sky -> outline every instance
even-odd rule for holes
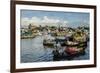
[[[54,11],[46,11],[32,10],[21,10],[21,25],[22,27],[26,27],[30,24],[38,26],[40,25],[43,26],[47,25],[50,26],[57,26],[72,27],[77,27],[82,25],[85,26],[89,26],[90,20],[90,14],[85,12],[68,12]]]

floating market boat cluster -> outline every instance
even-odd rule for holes
[[[58,58],[67,57],[74,56],[78,55],[83,54],[87,46],[87,42],[89,41],[89,28],[87,27],[79,27],[75,28],[67,27],[57,27],[51,26],[53,27],[47,26],[43,26],[45,27],[39,26],[40,27],[32,26],[31,24],[27,27],[29,28],[22,28],[21,31],[21,39],[29,39],[33,38],[37,36],[42,36],[40,35],[44,36],[43,42],[43,46],[49,47],[53,47],[54,49],[52,53],[54,54],[54,58]]]

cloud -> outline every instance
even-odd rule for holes
[[[25,27],[28,26],[30,21],[29,18],[22,18],[21,21],[21,27]]]
[[[21,18],[21,27],[26,27],[30,24],[37,26],[38,26],[39,22],[41,22],[41,20],[40,19],[36,17],[31,17],[33,18]]]
[[[57,23],[61,21],[57,19],[53,19],[46,17],[48,16],[44,16],[42,22],[45,23]]]
[[[41,25],[42,26],[47,26],[45,25],[50,26],[59,26],[57,25],[63,26],[67,26],[65,25],[69,22],[68,21],[57,19],[47,17],[49,16],[45,16],[42,18],[37,17],[27,18],[21,18],[21,25],[22,27],[26,27],[30,24],[37,26]]]

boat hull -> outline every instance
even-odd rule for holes
[[[81,47],[82,48],[73,47],[69,47],[65,49],[65,52],[69,55],[75,55],[82,54],[85,50],[85,48]]]

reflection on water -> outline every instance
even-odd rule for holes
[[[38,36],[32,39],[21,39],[21,62],[23,63],[32,62],[36,62],[49,61],[53,61],[54,60],[53,57],[54,56],[52,52],[54,48],[52,47],[44,47],[43,45],[43,41],[44,37],[42,36]],[[89,43],[87,47],[85,50],[85,54],[80,56],[75,56],[77,57],[72,58],[72,60],[84,60],[89,59]],[[67,58],[65,57],[63,58],[59,59],[61,60],[67,60]]]

